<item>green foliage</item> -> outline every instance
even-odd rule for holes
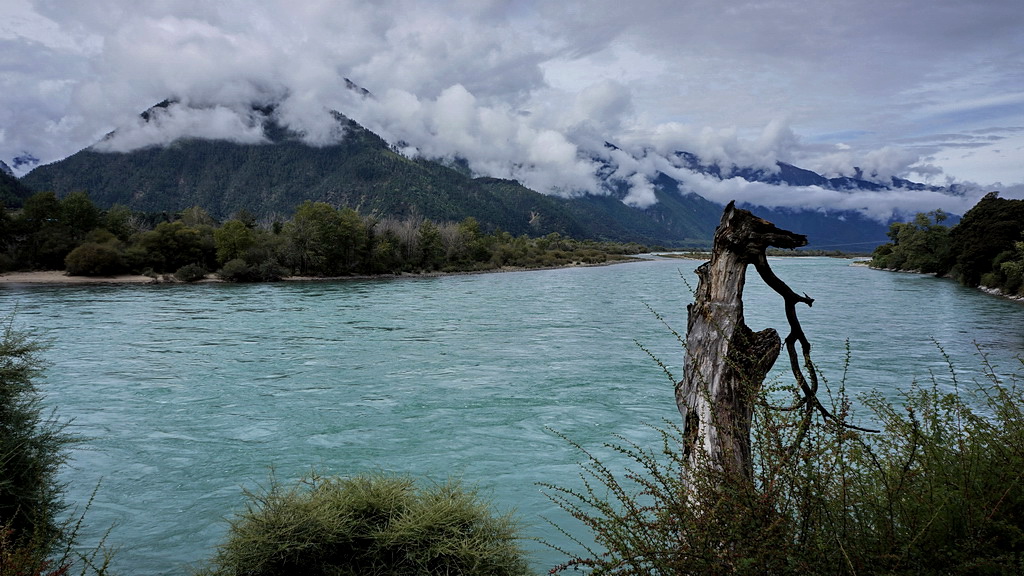
[[[436,224],[426,219],[419,227],[418,236],[418,245],[420,254],[418,263],[420,267],[426,270],[432,270],[439,269],[442,265],[445,252],[441,234]]]
[[[85,192],[79,191],[70,194],[60,201],[59,211],[59,221],[69,228],[75,240],[80,240],[91,231],[99,226],[101,219],[101,214]]]
[[[67,459],[66,448],[77,439],[66,431],[67,424],[42,408],[42,397],[34,381],[42,374],[43,363],[39,355],[44,347],[33,333],[13,328],[13,319],[7,319],[0,337],[0,576],[66,576],[76,567],[79,574],[105,575],[111,557],[102,542],[89,552],[78,552],[78,536],[85,512],[64,520],[59,517],[68,508],[63,500],[65,485],[58,481],[58,471]]]
[[[124,244],[113,234],[103,229],[93,230],[86,238],[86,241],[70,252],[65,258],[65,269],[69,275],[95,276],[116,275],[126,271],[126,265],[124,259]]]
[[[75,247],[74,231],[61,220],[61,203],[52,192],[40,192],[26,199],[22,210],[14,222],[14,233],[21,245],[18,257],[18,266],[34,269],[58,269],[62,267],[64,258]]]
[[[190,227],[180,220],[173,222],[161,222],[153,230],[142,233],[134,243],[138,250],[134,263],[137,268],[147,267],[159,272],[172,272],[190,264],[195,264],[206,268],[206,264],[212,260],[215,252],[212,234],[212,230]]]
[[[874,251],[871,266],[878,268],[916,271],[941,275],[948,274],[967,286],[983,285],[1010,294],[1024,294],[1024,251],[1016,247],[1024,238],[1024,200],[1002,199],[994,192],[987,195],[968,211],[957,225],[950,229],[940,225],[946,216],[940,211],[917,215],[913,223],[893,223],[888,234],[892,242],[880,246]]]
[[[206,276],[207,272],[205,268],[198,264],[187,264],[179,268],[175,271],[174,276],[178,281],[191,283],[203,280]]]
[[[0,339],[0,529],[8,530],[10,541],[23,544],[31,541],[48,552],[60,543],[62,532],[57,517],[65,508],[62,498],[63,486],[57,479],[58,470],[66,461],[65,447],[74,439],[65,431],[65,425],[43,409],[41,395],[35,383],[42,371],[42,361],[39,356],[43,346],[30,333],[14,330],[12,318],[4,322]]]
[[[766,390],[755,415],[755,480],[728,478],[708,465],[689,466],[682,452],[682,431],[672,423],[660,429],[661,444],[649,448],[624,440],[605,445],[634,464],[623,473],[616,472],[593,453],[574,444],[584,454],[581,489],[546,484],[550,498],[591,530],[597,546],[578,541],[581,550],[562,550],[569,558],[554,571],[584,569],[594,574],[650,575],[655,574],[935,574],[1020,574],[1024,566],[1024,392],[1017,377],[999,376],[986,364],[981,379],[964,388],[952,366],[948,378],[933,377],[929,385],[912,385],[896,404],[875,393],[866,400],[871,417],[884,428],[880,434],[866,434],[818,420],[801,443],[793,445],[798,415],[769,407],[781,391]],[[845,422],[850,405],[840,391],[835,413]]]
[[[285,225],[283,233],[289,241],[290,260],[294,268],[300,275],[331,276],[339,275],[343,269],[343,254],[349,242],[347,231],[343,230],[341,216],[335,208],[324,202],[306,202],[299,206],[292,220]]]
[[[962,283],[969,286],[978,286],[984,274],[991,271],[1001,272],[993,267],[995,259],[1002,253],[1014,250],[1015,243],[1024,240],[1024,200],[1012,200],[999,198],[997,193],[989,193],[979,203],[966,213],[960,223],[950,231],[950,236],[952,259],[950,266],[952,275]]]
[[[32,195],[32,191],[22,183],[18,178],[0,169],[0,205],[13,207],[17,207],[21,206],[25,199]]]
[[[74,276],[106,276],[118,274],[123,271],[124,267],[120,252],[114,245],[88,242],[77,247],[65,257],[65,268],[68,274]]]
[[[918,271],[924,273],[942,273],[949,254],[949,229],[941,224],[948,216],[940,209],[925,214],[919,212],[912,223],[891,223],[888,235],[892,242],[880,246],[874,251],[872,265],[879,268]]]
[[[1009,257],[998,263],[998,269],[1003,278],[1002,284],[1007,292],[1021,296],[1024,296],[1024,242],[1016,242],[1014,246],[1014,252],[1010,253]]]
[[[12,219],[0,211],[0,240],[6,239],[10,256],[0,257],[0,269],[21,268],[66,269],[70,275],[113,275],[127,272],[164,274],[216,270],[220,279],[243,282],[276,280],[293,275],[328,277],[358,274],[393,274],[438,271],[478,271],[507,267],[524,268],[605,263],[647,250],[643,245],[575,240],[555,233],[539,238],[516,236],[499,229],[487,234],[475,218],[467,218],[457,224],[436,222],[413,216],[402,220],[365,217],[349,207],[338,209],[324,202],[305,202],[297,208],[294,216],[286,222],[275,221],[271,229],[260,228],[252,214],[243,213],[219,226],[204,210],[192,206],[178,216],[137,214],[120,205],[105,213],[92,212],[86,194],[76,194],[66,200],[68,207],[49,192],[30,197],[25,210]],[[91,225],[97,226],[83,235],[80,231]]]
[[[418,489],[410,478],[380,475],[333,478],[312,475],[289,487],[272,480],[269,489],[247,493],[248,507],[232,520],[229,534],[202,575],[263,576],[303,574],[370,575],[380,576],[435,575],[496,576],[526,574],[528,567],[518,543],[518,527],[511,515],[494,516],[487,503],[455,481]]]
[[[241,257],[256,244],[255,232],[240,220],[230,220],[215,230],[214,235],[217,257],[217,261],[222,264]]]
[[[115,205],[108,210],[103,214],[101,223],[102,227],[110,232],[123,242],[128,242],[135,230],[133,223],[135,216],[130,209],[122,205]]]

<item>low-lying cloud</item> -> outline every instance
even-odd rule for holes
[[[94,150],[105,152],[126,152],[154,146],[164,146],[183,138],[192,138],[230,141],[242,144],[266,143],[260,115],[254,111],[247,112],[218,105],[210,108],[194,108],[178,103],[172,103],[165,107],[153,108],[146,119],[139,117],[135,122],[124,125],[93,146]]]
[[[545,194],[609,193],[606,177],[625,190],[624,202],[643,209],[656,201],[653,182],[661,171],[681,181],[683,190],[723,202],[734,198],[769,206],[859,210],[880,219],[897,212],[955,208],[965,197],[898,191],[868,194],[752,184],[732,177],[732,166],[773,171],[780,160],[830,176],[855,176],[888,183],[893,175],[940,185],[979,165],[990,181],[1021,182],[1018,159],[1024,150],[1020,68],[999,63],[1016,62],[1022,13],[1014,0],[970,4],[941,0],[924,10],[873,0],[853,12],[831,5],[781,0],[771,6],[701,3],[684,11],[664,0],[565,2],[444,0],[427,3],[404,0],[314,2],[169,0],[142,4],[117,0],[77,3],[13,0],[0,26],[0,156],[8,161],[28,151],[48,163],[91,145],[114,152],[161,145],[183,137],[225,139],[249,144],[266,141],[254,105],[276,104],[275,119],[303,136],[310,145],[330,145],[342,137],[330,113],[337,109],[411,155],[465,161],[476,174],[515,179]],[[668,158],[683,150],[723,169],[722,180],[679,169]],[[142,123],[136,115],[168,97],[177,101]],[[374,93],[371,98],[347,87],[346,77]]]

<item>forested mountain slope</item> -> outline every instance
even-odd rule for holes
[[[509,180],[473,177],[456,165],[423,158],[408,158],[385,140],[338,112],[334,117],[346,135],[338,143],[315,147],[273,122],[271,113],[262,129],[269,142],[252,144],[194,138],[180,139],[165,146],[151,146],[125,153],[100,151],[100,146],[89,147],[61,161],[38,167],[21,179],[26,191],[53,191],[60,197],[84,190],[101,209],[120,204],[136,211],[172,214],[197,205],[221,221],[243,211],[265,221],[286,220],[303,201],[311,200],[354,209],[364,215],[401,218],[419,216],[440,222],[455,222],[473,216],[485,230],[503,229],[514,234],[543,235],[554,232],[573,237],[676,247],[707,246],[721,213],[721,206],[687,190],[680,182],[662,173],[653,183],[657,202],[643,209],[624,204],[628,190],[611,180],[601,190],[568,198],[544,195]],[[854,213],[776,210],[747,205],[754,213],[809,236],[811,247],[866,251],[885,241],[886,225]]]

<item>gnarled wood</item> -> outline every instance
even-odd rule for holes
[[[676,386],[676,402],[684,422],[684,451],[692,464],[704,457],[724,472],[744,478],[752,478],[750,429],[754,403],[766,375],[779,356],[782,342],[777,332],[771,328],[754,333],[744,322],[742,297],[747,266],[753,263],[769,285],[787,299],[787,314],[790,306],[789,289],[767,267],[765,252],[768,247],[793,248],[806,245],[806,236],[783,230],[730,202],[715,233],[711,259],[697,268],[698,282],[694,303],[689,306],[683,381]],[[810,303],[814,301],[804,296],[791,301]],[[806,341],[801,330],[798,336],[802,343]],[[801,387],[807,392],[811,387],[805,384]]]

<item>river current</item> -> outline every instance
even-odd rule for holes
[[[642,444],[656,439],[647,425],[678,419],[670,378],[636,343],[644,345],[680,379],[682,352],[675,338],[649,307],[682,335],[697,261],[655,259],[603,267],[441,277],[232,285],[3,286],[0,290],[0,310],[18,327],[39,330],[51,343],[44,355],[49,365],[41,385],[48,401],[84,440],[73,448],[70,466],[64,473],[70,502],[81,507],[98,487],[83,530],[86,547],[111,527],[107,542],[118,549],[113,567],[122,574],[184,574],[210,556],[228,528],[225,519],[244,504],[243,490],[266,485],[271,473],[286,482],[311,471],[342,475],[371,471],[406,473],[432,482],[458,477],[493,501],[498,510],[515,509],[530,537],[565,543],[545,517],[574,532],[579,528],[545,497],[537,482],[579,487],[578,455],[554,430],[598,452],[617,435]],[[940,345],[966,379],[977,373],[982,351],[997,371],[1020,372],[1024,341],[1024,305],[928,276],[882,272],[829,258],[774,258],[771,266],[795,290],[815,298],[814,307],[797,309],[820,369],[834,383],[842,378],[847,346],[851,355],[845,386],[854,395],[874,389],[894,398],[913,381],[950,373]],[[770,325],[787,333],[782,302],[751,270],[745,294],[746,323],[756,330]],[[537,542],[528,542],[539,574],[563,558]],[[780,360],[775,371],[784,379],[787,367]]]

